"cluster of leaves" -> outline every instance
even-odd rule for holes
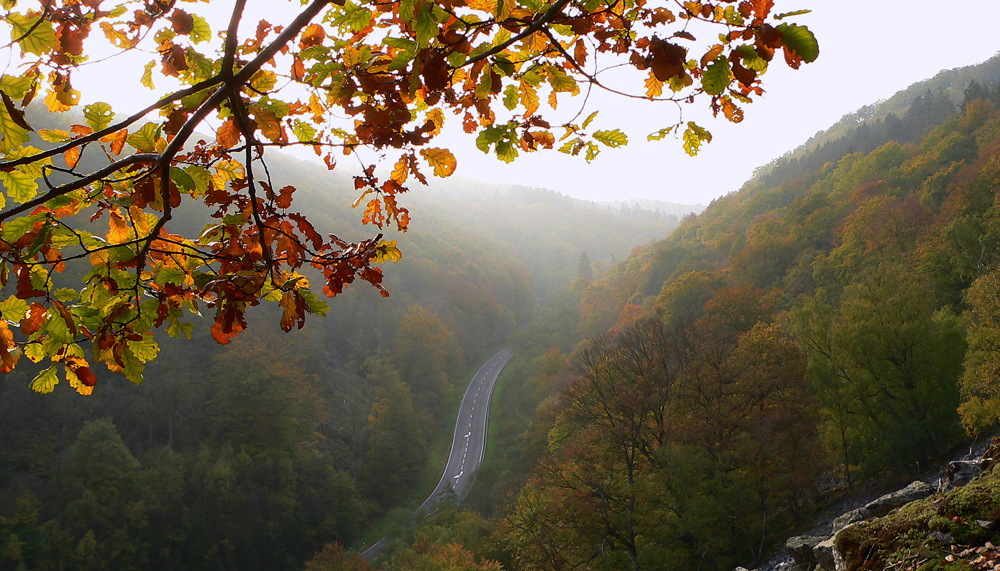
[[[465,132],[478,133],[477,146],[509,162],[520,152],[556,146],[557,132],[540,113],[542,95],[554,109],[560,93],[578,94],[581,85],[604,87],[596,57],[608,55],[649,73],[639,97],[683,102],[707,95],[713,110],[736,122],[743,116],[737,105],[760,93],[760,77],[778,49],[793,68],[818,56],[817,42],[805,27],[779,22],[771,0],[718,0],[652,4],[645,1],[452,1],[406,0],[387,2],[304,1],[292,21],[280,27],[261,20],[251,34],[239,36],[245,0],[238,0],[224,29],[178,4],[149,0],[108,4],[97,0],[44,0],[36,10],[5,0],[0,4],[13,39],[6,49],[21,56],[18,72],[0,77],[0,180],[4,188],[0,216],[0,283],[13,282],[17,291],[4,302],[0,349],[2,371],[10,371],[22,356],[52,363],[32,384],[40,392],[51,392],[62,364],[66,380],[81,393],[89,393],[96,381],[90,362],[102,362],[136,382],[158,349],[150,331],[163,325],[173,337],[190,335],[190,316],[206,308],[214,312],[213,338],[223,344],[246,328],[245,311],[265,299],[282,305],[281,329],[301,327],[307,314],[327,311],[299,270],[311,266],[322,272],[322,292],[333,297],[359,277],[385,292],[378,263],[400,259],[400,251],[380,234],[356,243],[319,232],[304,216],[290,211],[294,188],[273,182],[264,163],[265,147],[309,146],[333,169],[339,152],[349,156],[367,148],[396,165],[383,181],[371,163],[355,180],[365,223],[406,231],[410,213],[396,201],[410,177],[425,183],[424,167],[446,177],[457,168],[451,151],[428,145],[443,128],[446,113],[460,115]],[[92,34],[122,51],[149,49],[159,55],[146,66],[140,83],[152,89],[156,75],[183,86],[123,119],[105,102],[84,106],[84,122],[61,119],[64,129],[33,129],[27,105],[41,92],[49,113],[64,113],[81,103],[72,77],[89,59]],[[581,124],[565,123],[561,151],[593,158],[602,144],[613,148],[627,142],[619,130],[590,130],[593,114]],[[183,202],[201,203],[213,222],[196,236],[171,233],[167,225]],[[58,275],[77,259],[90,266],[81,286],[61,283]],[[710,135],[689,123],[684,144],[691,153]],[[694,33],[721,31],[699,59]],[[199,140],[195,130],[216,124],[213,140]],[[509,118],[497,119],[501,103]],[[81,344],[93,346],[89,359]]]

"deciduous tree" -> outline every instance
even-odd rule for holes
[[[317,288],[332,297],[359,278],[385,293],[379,263],[400,258],[394,241],[383,239],[383,228],[407,229],[410,213],[397,201],[409,181],[453,174],[457,163],[449,149],[431,145],[449,115],[457,117],[480,149],[508,162],[523,152],[552,148],[593,160],[602,147],[617,147],[628,141],[620,129],[598,129],[594,113],[556,119],[545,107],[556,108],[562,97],[602,88],[624,96],[683,104],[700,100],[735,123],[743,118],[743,106],[762,93],[761,76],[778,53],[793,68],[818,57],[818,44],[807,28],[783,21],[772,0],[556,0],[548,3],[529,0],[310,0],[294,4],[296,13],[285,25],[241,25],[247,1],[235,0],[228,22],[210,22],[193,2],[47,0],[31,3],[1,0],[0,7],[12,38],[5,49],[15,66],[0,78],[3,104],[0,108],[0,281],[17,289],[0,307],[0,356],[4,372],[13,369],[22,356],[48,365],[31,384],[38,392],[51,392],[61,378],[84,395],[97,383],[91,364],[99,361],[137,383],[158,349],[151,330],[164,326],[175,338],[191,335],[190,315],[205,310],[214,315],[213,337],[225,344],[247,327],[245,311],[265,300],[281,304],[281,329],[301,327],[307,313],[323,314],[327,309],[301,271],[310,265],[323,273]],[[317,229],[292,207],[295,189],[269,177],[265,149],[295,145],[311,148],[332,169],[340,156],[372,151],[355,180],[364,221],[379,229],[357,243]],[[123,114],[98,101],[73,114],[83,98],[73,82],[98,53],[101,40],[117,51],[153,53],[139,81],[148,88],[169,83],[176,89],[154,92],[149,103]],[[679,132],[690,154],[712,137],[701,125],[669,118],[652,139]],[[189,203],[201,205],[211,220],[202,232],[180,234],[175,220]],[[57,275],[79,259],[86,269],[82,285]],[[605,72],[623,65],[639,72],[615,84]],[[387,178],[374,170],[381,159],[394,166]],[[46,109],[28,108],[39,99]]]

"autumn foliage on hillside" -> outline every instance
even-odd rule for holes
[[[580,292],[579,334],[598,337],[575,350],[573,380],[562,380],[522,436],[536,463],[498,528],[497,537],[514,569],[628,568],[633,569],[687,568],[693,560],[708,570],[753,565],[794,530],[807,526],[807,515],[823,490],[847,488],[878,479],[904,479],[924,469],[966,433],[974,435],[1000,421],[1000,390],[996,387],[1000,242],[1000,88],[972,85],[960,107],[932,93],[922,95],[907,115],[864,127],[865,134],[889,137],[870,152],[848,153],[774,187],[760,181],[713,203],[701,216],[686,220],[668,240],[641,248]]]

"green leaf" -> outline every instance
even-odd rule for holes
[[[618,129],[606,130],[596,131],[592,134],[595,139],[607,146],[614,148],[625,145],[628,143],[627,135]]]
[[[399,19],[404,22],[408,22],[412,20],[417,8],[417,0],[404,0],[399,3]]]
[[[598,115],[599,111],[595,111],[589,115],[584,121],[582,125],[582,129],[587,129],[587,128],[596,117]]]
[[[3,319],[11,321],[20,321],[25,317],[28,307],[27,302],[13,295],[12,295],[0,304],[0,315]]]
[[[383,44],[397,49],[406,51],[415,50],[418,46],[417,42],[404,38],[389,37],[384,39],[383,40]]]
[[[485,153],[489,153],[491,145],[499,142],[505,137],[506,131],[500,128],[491,126],[481,131],[476,140],[476,145],[478,149]]]
[[[99,131],[103,130],[109,126],[114,118],[114,112],[109,104],[102,102],[97,102],[84,107],[84,116],[88,125],[95,131]]]
[[[475,94],[478,99],[486,99],[492,91],[492,75],[488,70],[484,70],[481,74],[479,80],[476,85],[474,91]]]
[[[156,64],[156,61],[149,61],[144,67],[144,72],[141,78],[141,84],[146,87],[150,89],[155,89],[152,79],[152,71]]]
[[[159,347],[152,335],[144,336],[143,341],[130,342],[128,348],[141,362],[145,363],[155,359],[159,351]]]
[[[191,175],[183,169],[176,167],[170,167],[170,178],[177,186],[186,191],[195,191],[197,188],[197,184]]]
[[[53,294],[60,302],[66,303],[71,302],[77,300],[80,296],[79,292],[71,288],[57,288]]]
[[[212,35],[211,28],[206,19],[195,14],[191,14],[193,21],[193,25],[190,37],[195,44],[205,41],[211,40]]]
[[[184,169],[194,182],[194,195],[196,198],[208,191],[211,178],[211,174],[206,168],[198,166],[192,166]]]
[[[345,16],[343,23],[347,26],[354,32],[358,32],[368,27],[371,23],[372,15],[370,11],[360,6],[345,6]]]
[[[576,80],[567,74],[561,69],[552,65],[548,66],[549,75],[549,82],[555,92],[567,92],[577,94],[579,91]]]
[[[33,391],[44,394],[48,394],[53,392],[55,387],[59,382],[59,381],[56,371],[58,366],[54,365],[40,373],[32,380],[29,386]]]
[[[718,56],[707,68],[702,77],[702,87],[705,92],[710,95],[720,95],[727,89],[730,83],[730,68],[728,60],[723,56]]]
[[[514,161],[519,154],[517,148],[509,141],[505,140],[497,143],[496,146],[496,153],[498,158],[508,164]]]
[[[793,24],[781,24],[776,28],[782,35],[782,41],[786,49],[790,49],[804,61],[808,63],[816,60],[819,54],[819,48],[817,40],[811,31],[806,27]]]
[[[33,229],[36,222],[43,216],[39,214],[15,218],[4,222],[0,231],[0,236],[4,241],[12,243],[18,240],[27,233]]]
[[[0,105],[0,136],[2,136],[2,141],[0,141],[0,148],[4,153],[8,153],[28,142],[29,138],[28,131],[19,125],[10,115],[5,105]]]
[[[154,282],[158,285],[162,286],[168,283],[179,286],[183,285],[185,276],[185,272],[179,268],[162,268],[157,270],[154,276]]]
[[[315,141],[317,130],[310,124],[298,119],[293,122],[292,131],[293,133],[299,141]]]
[[[172,319],[167,327],[167,332],[169,336],[180,339],[182,336],[187,339],[191,338],[194,328],[194,323],[183,323],[176,319]]]
[[[400,51],[396,55],[391,61],[388,66],[389,71],[398,71],[406,68],[415,57],[417,52],[416,53],[416,47],[414,50]]]
[[[38,265],[31,267],[30,276],[30,280],[33,287],[38,290],[44,291],[48,290],[50,285],[49,278],[49,272],[45,267]]]
[[[63,318],[60,312],[54,309],[50,309],[48,313],[48,318],[45,324],[45,332],[49,334],[51,338],[60,343],[68,343],[73,342],[74,338],[67,323]]]
[[[59,129],[42,129],[38,130],[39,136],[45,141],[51,143],[61,143],[69,141],[72,137],[71,133],[67,131]]]
[[[34,24],[43,16],[36,12],[29,12],[28,14],[12,13],[6,17],[12,28],[11,38],[20,38],[31,31],[30,35],[24,37],[18,42],[23,52],[38,55],[57,49],[59,44],[56,34],[51,22],[47,19],[42,21],[36,26]]]
[[[124,377],[135,384],[141,384],[144,379],[142,374],[145,366],[141,360],[134,354],[130,348],[127,348],[123,351],[122,358],[124,365],[123,369]]]
[[[512,111],[517,105],[520,98],[519,90],[513,85],[509,85],[505,88],[503,102],[504,105],[507,109]]]
[[[789,17],[811,13],[813,11],[809,9],[801,9],[803,10],[798,10],[790,12],[783,13],[778,15],[773,18],[776,20],[781,20],[787,17]]]
[[[699,152],[700,148],[703,143],[711,142],[712,138],[711,134],[706,130],[697,125],[693,122],[689,122],[683,136],[684,143],[683,147],[690,156],[694,156]]]
[[[297,294],[306,301],[308,308],[308,312],[316,315],[325,316],[329,310],[329,306],[325,301],[320,299],[311,291],[305,288],[297,290]]]
[[[445,57],[450,66],[454,68],[458,68],[464,65],[468,58],[467,55],[457,51],[455,51],[450,53]]]
[[[417,14],[414,29],[416,33],[416,39],[419,45],[423,47],[428,46],[431,40],[438,36],[439,30],[438,25],[429,9],[430,3],[425,2],[421,4],[421,8]]]
[[[10,197],[15,201],[19,203],[23,203],[35,197],[38,189],[37,178],[16,169],[9,172],[4,172],[0,171],[0,180],[5,190],[6,195]],[[0,196],[0,209],[4,206],[6,201]]]
[[[38,363],[45,359],[48,355],[41,342],[30,342],[24,348],[24,353],[26,357],[34,363]]]
[[[150,152],[155,150],[156,141],[160,138],[160,126],[148,121],[137,131],[128,136],[127,143],[138,150],[144,152]]]
[[[499,71],[502,75],[510,77],[514,75],[516,71],[514,65],[510,61],[505,58],[501,57],[497,57],[494,66],[495,70]]]
[[[768,64],[768,62],[762,58],[752,46],[743,45],[736,49],[743,60],[743,66],[759,73],[766,71]]]
[[[32,88],[37,78],[28,73],[21,75],[9,75],[5,74],[0,77],[0,88],[5,92],[13,99],[23,99]]]

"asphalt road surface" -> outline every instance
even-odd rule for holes
[[[452,499],[459,501],[467,495],[473,484],[476,470],[482,461],[485,453],[490,403],[495,383],[500,373],[513,356],[512,350],[503,349],[486,362],[474,376],[463,397],[456,422],[449,457],[441,478],[434,490],[410,518],[429,513],[443,500]],[[362,556],[370,560],[383,551],[388,543],[388,538],[384,538],[363,552]]]

